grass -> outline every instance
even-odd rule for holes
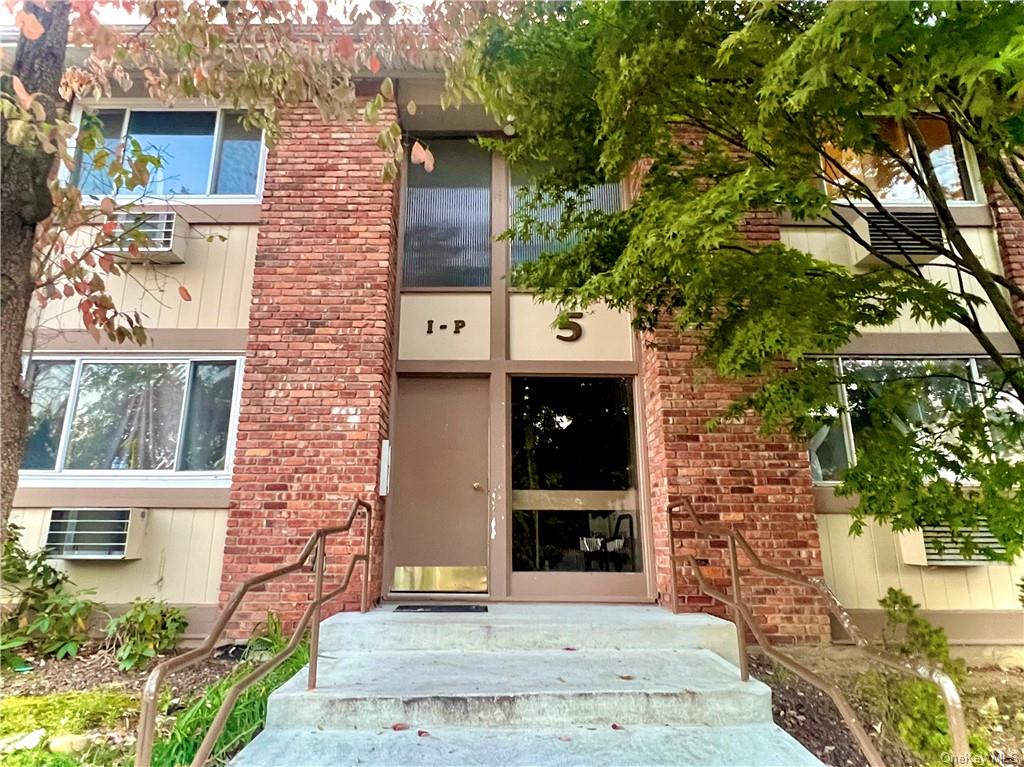
[[[135,715],[138,705],[134,698],[120,690],[108,689],[98,689],[84,692],[68,692],[37,696],[22,696],[0,699],[0,737],[44,729],[48,737],[63,734],[77,734],[100,728],[113,729],[124,724]]]
[[[268,697],[273,691],[301,669],[308,662],[309,654],[308,644],[304,641],[294,653],[266,676],[247,689],[237,700],[211,755],[210,764],[223,764],[262,729],[266,719]],[[235,682],[254,668],[255,661],[242,662],[230,675],[210,686],[176,717],[172,732],[155,744],[151,767],[174,767],[191,762],[229,689]]]

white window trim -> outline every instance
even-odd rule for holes
[[[244,368],[244,356],[237,354],[166,353],[156,354],[122,354],[45,352],[33,354],[26,362],[44,361],[66,361],[75,363],[54,469],[19,470],[19,486],[36,488],[101,487],[136,488],[168,487],[215,488],[230,487],[233,470]],[[62,468],[70,438],[70,427],[77,401],[78,389],[83,365],[93,363],[128,363],[141,364],[164,363],[187,363],[190,374],[192,362],[232,361],[236,363],[225,453],[224,469],[207,471],[104,469],[86,470]],[[180,457],[182,429],[188,402],[188,378],[186,384],[179,419],[178,441],[175,458],[176,465]]]
[[[939,355],[912,354],[860,355],[840,354],[835,356],[819,358],[835,360],[840,377],[845,373],[844,360],[869,360],[874,361],[897,360],[959,360],[965,362],[972,384],[970,393],[973,400],[976,396],[974,386],[981,378],[977,366],[978,356],[961,354]],[[842,427],[848,468],[856,466],[856,451],[855,438],[849,411],[849,403],[845,385],[840,385],[840,399],[843,411],[838,418]],[[811,480],[814,487],[837,487],[842,484],[842,480]],[[964,483],[964,487],[974,487],[976,483]]]
[[[213,148],[208,177],[207,189],[212,188],[212,181],[216,166],[224,112],[232,110],[228,107],[211,106],[200,100],[182,100],[169,107],[156,103],[149,99],[129,98],[77,101],[73,104],[70,117],[71,122],[80,128],[82,116],[86,110],[125,110],[120,139],[125,139],[131,111],[173,112],[178,111],[207,111],[216,113]],[[219,195],[213,194],[191,195],[145,195],[122,193],[111,197],[120,204],[134,203],[140,206],[177,204],[208,207],[212,206],[260,203],[263,195],[268,151],[265,130],[261,134],[261,144],[255,192],[250,195]],[[69,184],[73,171],[61,164],[59,176],[62,183]],[[74,158],[77,152],[77,131],[68,141],[68,153]],[[100,200],[98,196],[90,195],[86,198]]]

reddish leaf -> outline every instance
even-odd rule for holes
[[[74,294],[74,290],[70,284],[65,284],[63,288],[63,293],[66,298],[70,298]]]
[[[577,651],[577,647],[567,646],[562,648],[565,651]]]
[[[113,214],[115,210],[115,203],[113,199],[109,197],[105,197],[100,204],[100,209],[102,213],[109,216]]]
[[[558,740],[564,742],[572,742],[572,737],[563,735],[558,737]]]
[[[410,725],[406,723],[399,722],[392,725],[392,730],[397,731],[402,731],[410,729]]]
[[[185,286],[181,285],[178,289],[179,294],[183,301],[190,302],[192,298],[189,292]]]
[[[45,32],[44,28],[38,19],[32,14],[23,11],[19,11],[16,16],[15,21],[16,25],[24,36],[30,40],[36,40]]]
[[[414,164],[421,164],[425,162],[427,155],[427,151],[420,142],[416,141],[412,146],[410,158]]]
[[[29,109],[31,106],[34,98],[27,90],[18,76],[12,76],[12,86],[19,103],[23,109]]]
[[[372,73],[376,74],[380,71],[381,67],[381,63],[379,59],[376,55],[372,55],[369,60],[369,67]]]
[[[347,60],[352,59],[355,53],[355,47],[353,39],[351,35],[345,34],[340,37],[336,44],[337,50],[341,57]]]
[[[117,222],[113,220],[105,222],[102,228],[102,234],[109,236],[114,234],[116,230],[117,226]]]
[[[612,723],[610,727],[614,730],[623,730],[624,728],[623,726],[617,723]]]
[[[114,258],[110,253],[105,253],[99,257],[99,265],[106,273],[110,274],[114,266]]]
[[[435,165],[435,160],[433,155],[431,151],[427,150],[423,165],[424,169],[427,173],[431,173],[434,169]]]
[[[626,674],[624,675],[619,675],[620,679],[629,681],[634,679],[634,676]]]
[[[430,735],[429,731],[421,729],[417,731],[417,735],[420,737],[426,737],[430,736]]]

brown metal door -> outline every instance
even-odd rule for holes
[[[392,478],[386,525],[388,539],[390,590],[396,592],[487,592],[488,402],[488,381],[484,378],[451,378],[403,377],[398,379],[397,404],[392,451]]]

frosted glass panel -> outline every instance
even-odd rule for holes
[[[428,174],[421,165],[410,164],[406,205],[403,282],[404,287],[486,287],[490,285],[490,158],[487,152],[465,140],[447,140],[427,141],[435,160],[435,169]]]
[[[537,259],[543,252],[556,252],[568,249],[578,243],[576,238],[561,240],[539,236],[535,236],[528,240],[513,240],[511,246],[511,261],[513,267]],[[554,205],[535,210],[525,211],[519,192],[530,185],[529,177],[517,172],[513,172],[513,192],[511,202],[512,221],[523,212],[528,212],[530,216],[543,223],[557,223],[563,214],[564,206]],[[600,210],[606,212],[615,212],[621,208],[620,186],[616,183],[598,185],[591,187],[587,198],[583,202],[583,209],[588,210]]]

